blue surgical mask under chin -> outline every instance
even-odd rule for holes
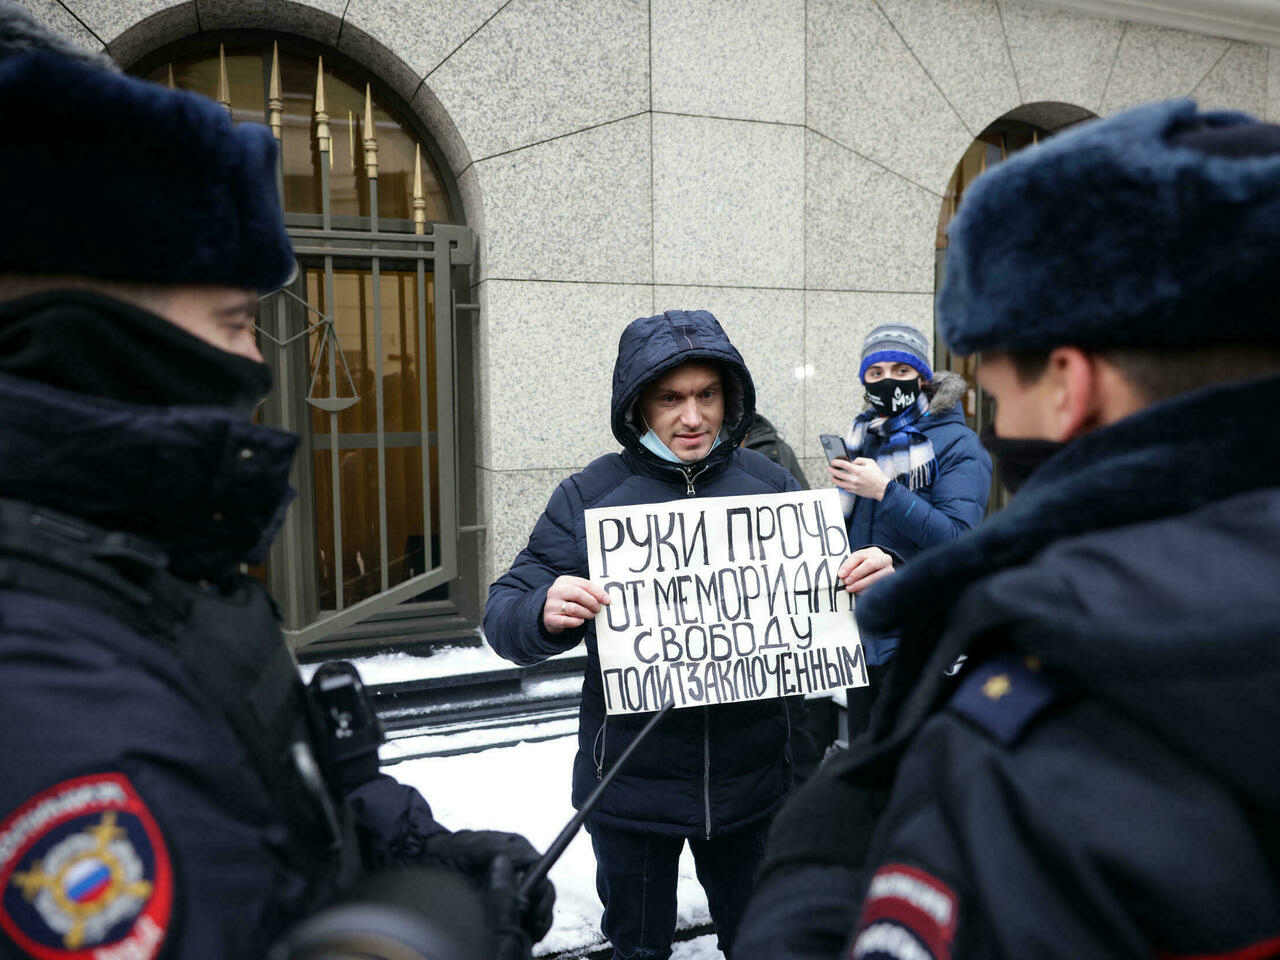
[[[685,464],[660,438],[651,428],[640,439],[641,444],[663,460],[677,464]],[[717,435],[710,449],[714,450],[721,442],[721,438]]]

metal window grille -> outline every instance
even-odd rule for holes
[[[455,422],[456,312],[455,281],[472,261],[474,236],[465,226],[428,222],[421,143],[416,143],[410,220],[379,216],[379,138],[372,87],[365,83],[363,117],[354,108],[335,121],[327,111],[325,62],[318,56],[310,134],[313,174],[318,178],[319,214],[285,211],[300,269],[290,286],[261,300],[258,321],[266,358],[275,370],[277,386],[262,413],[262,422],[298,433],[303,440],[292,478],[301,495],[288,514],[265,573],[281,606],[291,646],[303,647],[404,602],[440,594],[458,574],[457,443]],[[260,88],[266,120],[282,147],[277,183],[285,194],[285,127],[301,125],[296,110],[287,117],[285,98],[298,99],[298,89],[282,92],[279,46],[272,44],[269,73]],[[360,216],[334,215],[334,124],[339,126],[347,147],[339,161],[347,210],[352,209],[351,186],[367,189],[368,207],[359,201]],[[397,371],[385,370],[384,292],[394,293],[399,329],[390,332],[400,351]],[[234,112],[224,45],[219,46],[216,99],[237,119],[246,118],[239,102]],[[340,328],[359,329],[360,356],[354,375]],[[388,498],[388,483],[394,474],[400,493],[412,486],[412,502]],[[358,292],[358,307],[334,297],[338,287]],[[174,86],[173,63],[152,78]],[[389,412],[387,384],[398,377],[398,390]],[[207,75],[212,64],[205,58],[197,67]]]

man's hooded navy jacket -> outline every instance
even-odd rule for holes
[[[621,336],[613,380],[611,425],[624,451],[603,456],[560,484],[511,569],[491,587],[484,620],[485,635],[495,651],[516,663],[531,664],[574,647],[585,638],[588,655],[580,712],[579,749],[574,763],[573,800],[577,807],[648,719],[646,715],[606,716],[593,622],[554,636],[543,628],[542,612],[549,586],[560,575],[588,577],[584,511],[589,508],[665,502],[689,496],[718,497],[775,493],[799,489],[791,475],[762,455],[739,447],[754,416],[754,386],[744,363],[715,318],[705,311],[671,311],[631,323]],[[780,699],[760,702],[680,709],[670,713],[636,752],[608,789],[592,817],[609,825],[675,835],[719,835],[771,814],[791,785],[786,708]],[[644,386],[681,364],[696,360],[720,365],[725,372],[725,417],[720,444],[701,462],[681,466],[661,460],[642,446],[637,404]]]

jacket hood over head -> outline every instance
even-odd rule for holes
[[[721,431],[722,448],[730,452],[739,445],[749,430],[755,414],[755,395],[754,384],[742,358],[712,313],[702,310],[671,310],[659,315],[634,320],[622,331],[614,370],[611,407],[611,426],[613,434],[626,449],[642,457],[657,459],[639,443],[646,430],[637,405],[645,387],[672,369],[692,360],[720,365],[725,375],[725,416]]]

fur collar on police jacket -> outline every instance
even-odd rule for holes
[[[12,376],[0,377],[0,496],[64,512],[107,530],[120,530],[148,539],[167,552],[173,573],[188,579],[218,579],[233,571],[237,562],[261,563],[295,493],[287,480],[298,436],[248,422],[243,416],[213,407],[153,407],[88,397]]]
[[[1033,654],[1062,677],[1169,742],[1261,807],[1280,814],[1280,787],[1241,731],[1270,730],[1280,721],[1280,692],[1274,633],[1280,610],[1273,586],[1280,574],[1273,544],[1280,539],[1280,445],[1258,441],[1274,432],[1274,410],[1280,400],[1280,377],[1205,389],[1168,400],[1073,442],[1038,469],[1009,506],[966,537],[926,553],[862,596],[856,609],[860,627],[901,635],[897,659],[876,705],[872,740],[865,739],[803,788],[776,823],[768,870],[792,863],[861,864],[871,830],[849,828],[850,818],[874,821],[902,752],[953,687],[944,673],[961,653],[980,660],[996,642]]]

